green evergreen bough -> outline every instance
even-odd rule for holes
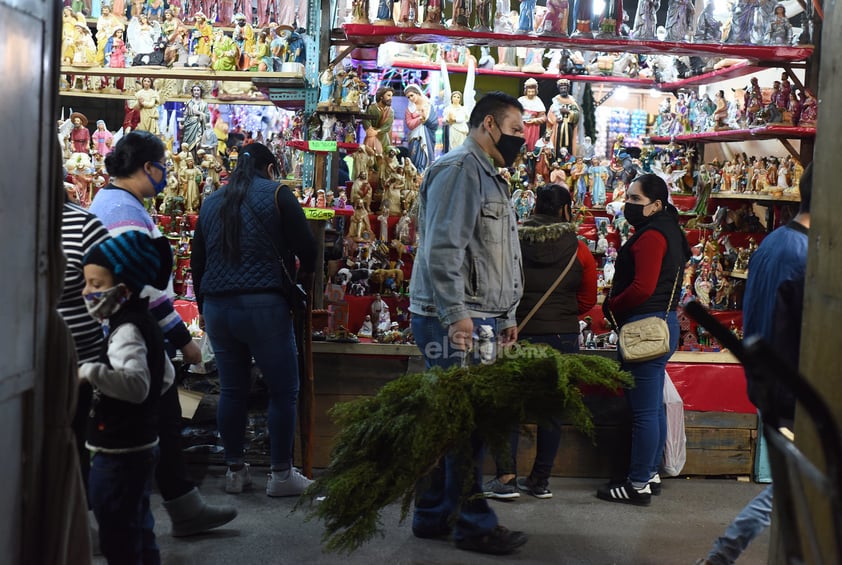
[[[466,497],[471,486],[470,438],[474,430],[494,451],[506,446],[511,433],[521,422],[547,422],[551,416],[561,416],[585,434],[593,438],[593,424],[590,412],[583,403],[578,384],[595,384],[614,389],[631,385],[631,375],[620,371],[616,362],[599,356],[562,354],[549,346],[520,343],[503,353],[495,364],[429,370],[423,373],[403,376],[383,386],[376,395],[336,405],[330,413],[342,430],[333,449],[330,465],[303,496],[302,500],[326,497],[313,505],[310,516],[323,519],[326,529],[323,539],[329,551],[352,552],[380,531],[380,510],[399,499],[402,503],[401,521],[406,518],[415,494],[415,485],[449,452],[461,453],[466,466]]]

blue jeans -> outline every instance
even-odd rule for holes
[[[154,533],[154,519],[150,509],[151,484],[158,455],[158,446],[143,451],[121,454],[94,453],[88,478],[89,500],[98,523],[100,547],[109,564],[130,565],[159,565],[161,560]]]
[[[549,422],[538,422],[536,438],[536,455],[530,476],[534,479],[544,480],[550,477],[561,438],[561,421],[553,417]],[[550,334],[527,336],[523,336],[524,341],[547,344],[562,353],[574,354],[579,352],[578,334]],[[516,430],[511,437],[511,458],[506,462],[499,457],[496,461],[498,477],[508,474],[517,474],[517,453],[520,434]]]
[[[482,495],[482,483],[481,466],[483,453],[482,442],[472,437],[474,465],[474,479],[470,492],[470,499],[459,505],[463,489],[464,479],[459,472],[460,460],[456,454],[449,454],[418,484],[412,527],[430,530],[442,529],[448,526],[454,513],[458,512],[453,533],[454,540],[482,535],[495,529],[498,523],[496,515]],[[413,315],[411,323],[415,341],[424,356],[427,369],[436,366],[446,368],[465,362],[465,353],[451,346],[447,330],[436,317]],[[497,336],[497,319],[473,319],[475,326],[482,324],[491,326]]]
[[[632,413],[632,430],[631,451],[628,478],[636,486],[645,484],[658,472],[663,456],[666,439],[666,412],[663,400],[664,377],[667,362],[677,348],[679,335],[679,329],[676,312],[671,311],[666,319],[670,334],[670,352],[653,360],[637,363],[624,362],[620,351],[622,368],[630,372],[634,379],[634,387],[624,391]],[[647,317],[652,314],[645,314],[630,317],[627,322],[633,321]]]
[[[226,460],[229,465],[241,464],[244,460],[244,441],[248,415],[248,400],[252,382],[251,376],[252,356],[260,369],[269,389],[268,424],[270,439],[270,459],[273,470],[284,470],[291,467],[293,453],[299,383],[297,350],[289,306],[279,293],[254,293],[228,296],[207,296],[204,305],[206,328],[214,351],[220,379],[220,395],[217,414],[218,427],[225,451]]]
[[[745,507],[729,525],[724,534],[714,542],[713,548],[707,557],[708,561],[714,565],[731,565],[737,560],[750,543],[770,525],[773,507],[773,488],[770,484],[750,502]]]

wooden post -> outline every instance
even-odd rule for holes
[[[836,11],[835,3],[829,3],[824,13],[826,21],[821,24],[821,44],[830,48],[821,53],[820,63],[815,60],[811,64],[821,67],[818,95],[821,124],[818,128],[815,143],[814,170],[804,310],[800,360],[800,370],[829,404],[838,424],[842,421],[842,375],[838,370],[838,340],[834,335],[842,319],[842,263],[838,244],[842,241],[842,226],[836,204],[842,204],[842,194],[836,189],[839,175],[838,165],[833,161],[842,151],[842,122],[832,119],[834,110],[842,105],[842,89],[838,88],[838,70],[842,64],[842,53],[832,47],[842,41],[842,11]],[[813,522],[817,529],[826,562],[834,543],[842,543],[842,540],[834,540],[829,523],[826,493],[808,489],[806,500]],[[796,443],[812,461],[823,467],[820,445],[810,422],[809,415],[796,411]],[[779,553],[771,556],[770,563],[785,563],[785,556]],[[818,562],[815,556],[807,553],[803,562]],[[810,548],[801,534],[802,547]],[[808,70],[807,86],[813,86],[809,83],[811,74]],[[817,44],[815,57],[820,52]]]

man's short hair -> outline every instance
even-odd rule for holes
[[[501,91],[494,91],[487,94],[479,100],[470,115],[469,124],[471,128],[475,128],[479,127],[486,116],[490,115],[494,116],[495,121],[499,124],[502,120],[505,113],[509,108],[514,108],[523,113],[523,105],[514,97]]]

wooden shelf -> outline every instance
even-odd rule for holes
[[[802,61],[810,57],[813,51],[813,45],[788,46],[733,45],[729,44],[646,41],[635,41],[623,38],[612,39],[539,36],[489,32],[477,32],[461,30],[354,24],[343,24],[342,28],[349,42],[359,47],[379,45],[388,41],[413,44],[432,43],[448,43],[452,44],[527,47],[564,48],[593,51],[616,52],[630,52],[634,53],[733,57],[758,61],[782,63]]]
[[[718,352],[686,351],[676,351],[668,362],[675,363],[695,363],[718,364],[738,364],[740,363],[732,353],[726,350]]]
[[[672,142],[715,142],[744,141],[760,139],[774,139],[783,138],[810,139],[815,137],[816,128],[776,125],[769,125],[751,128],[692,133],[679,135],[673,137],[663,136],[651,136],[651,142],[657,144],[664,144]]]
[[[711,199],[733,199],[759,201],[800,202],[800,197],[784,194],[777,197],[770,194],[762,193],[750,193],[722,192],[711,193],[709,197]]]
[[[158,66],[135,66],[123,68],[117,68],[94,66],[88,67],[61,66],[60,72],[64,74],[127,77],[137,77],[164,78],[194,80],[208,80],[252,82],[252,79],[278,79],[296,82],[303,86],[304,77],[303,73],[277,72],[225,71],[218,71],[205,67],[177,67],[169,68]]]
[[[132,93],[117,93],[101,92],[83,91],[70,89],[59,91],[60,96],[69,97],[97,98],[114,99],[133,100],[137,97]],[[273,102],[265,98],[240,98],[220,99],[206,96],[202,99],[209,104],[261,105],[274,106]],[[169,97],[165,102],[179,102],[186,103],[192,97],[186,96]]]

